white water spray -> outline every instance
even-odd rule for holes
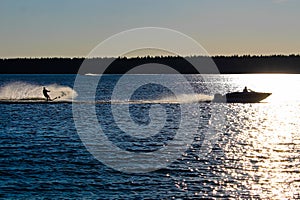
[[[184,94],[176,96],[169,97],[165,97],[160,99],[148,100],[119,100],[103,101],[102,103],[121,104],[184,104],[195,103],[199,103],[203,102],[204,103],[211,102],[213,98],[213,96],[211,96],[204,94]]]
[[[71,100],[77,96],[77,93],[71,88],[67,86],[62,86],[57,84],[43,85],[38,85],[30,83],[24,82],[14,82],[6,84],[1,87],[0,88],[0,100],[25,100],[23,99],[30,100],[44,100],[45,98],[43,95],[42,90],[43,92],[43,87],[46,87],[50,91],[49,95],[52,99],[57,98],[57,101],[62,100]]]
[[[213,97],[208,95],[202,94],[181,94],[183,95],[179,95],[176,97],[170,97],[164,98],[159,101],[164,102],[182,103],[192,103],[203,102],[210,101],[214,98]]]

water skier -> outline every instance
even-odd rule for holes
[[[50,95],[49,97],[48,92],[51,92],[44,87],[43,88],[43,94],[46,98],[46,102],[47,101],[51,100]]]

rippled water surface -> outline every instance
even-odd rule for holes
[[[202,198],[200,197],[221,198],[294,199],[300,198],[300,121],[300,75],[247,75],[207,75],[204,79],[199,75],[191,75],[185,76],[194,88],[196,95],[183,94],[175,98],[171,88],[162,87],[158,84],[151,84],[140,87],[130,96],[133,104],[124,99],[116,99],[116,113],[126,117],[113,116],[112,105],[109,101],[118,76],[105,76],[97,89],[96,99],[104,102],[93,107],[97,116],[98,125],[105,134],[109,141],[114,144],[113,148],[104,147],[100,153],[111,159],[123,170],[138,168],[147,169],[158,160],[165,161],[165,157],[158,155],[138,166],[134,166],[129,162],[132,158],[131,154],[125,155],[129,163],[113,160],[118,156],[112,154],[117,148],[134,153],[149,153],[162,150],[172,142],[180,130],[188,137],[192,136],[192,143],[182,152],[178,150],[185,141],[178,141],[177,146],[171,153],[178,151],[179,155],[166,166],[154,171],[139,173],[126,173],[118,171],[113,167],[98,160],[87,149],[77,129],[81,127],[93,133],[93,121],[85,115],[90,105],[80,104],[78,117],[83,121],[76,129],[71,104],[0,104],[0,198],[10,198],[14,199],[35,198],[139,199]],[[39,87],[66,88],[69,92],[73,86],[75,75],[0,75],[0,99],[3,95],[13,96],[22,91],[28,91],[27,95],[40,97]],[[274,93],[262,103],[250,104],[222,104],[199,102],[196,99],[207,100],[216,92],[224,94],[230,91],[242,90],[245,85],[252,90]],[[175,88],[183,84],[173,75],[157,78],[173,84]],[[148,76],[132,75],[131,80],[142,83]],[[129,81],[123,86],[125,95],[132,86]],[[196,117],[197,124],[193,121],[182,123],[186,119],[192,119]],[[77,99],[83,98],[80,90]],[[188,106],[196,103],[197,109]],[[151,132],[155,128],[159,129],[156,134]],[[204,146],[208,140],[212,146]],[[193,126],[197,126],[194,132],[190,131]],[[184,106],[194,109],[184,110]],[[87,79],[86,86],[90,85]]]

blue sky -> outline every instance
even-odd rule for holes
[[[201,0],[93,0],[0,0],[0,57],[48,57],[55,56],[64,57],[85,56],[99,43],[114,34],[133,28],[149,26],[161,27],[173,29],[188,35],[197,41],[212,55],[253,54],[300,54],[300,0],[294,0]]]

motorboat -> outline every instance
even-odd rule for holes
[[[273,93],[266,93],[251,91],[244,91],[242,92],[236,92],[228,93],[224,95],[219,94],[215,94],[213,100],[212,100],[213,102],[228,103],[257,103],[265,99]]]

